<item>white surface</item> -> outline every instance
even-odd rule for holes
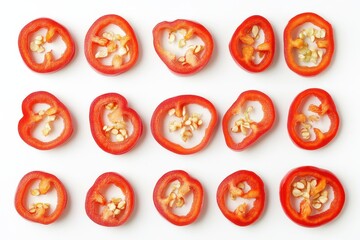
[[[360,200],[358,167],[359,121],[359,46],[360,33],[357,29],[360,18],[355,0],[348,0],[335,4],[326,0],[282,1],[164,1],[71,1],[67,0],[46,2],[18,0],[8,1],[0,9],[0,20],[2,55],[0,59],[1,76],[1,116],[2,136],[0,140],[2,164],[0,178],[2,185],[0,205],[2,235],[15,239],[72,239],[80,237],[84,239],[157,239],[217,239],[225,237],[229,239],[283,239],[290,237],[297,239],[357,239],[360,220],[359,204]],[[162,148],[152,137],[149,126],[152,112],[158,104],[166,98],[182,94],[196,94],[207,98],[215,104],[220,118],[241,92],[250,89],[262,90],[273,99],[277,110],[278,118],[272,131],[253,147],[243,152],[234,152],[226,146],[219,123],[211,144],[203,151],[190,156],[179,156]],[[342,182],[346,190],[347,198],[343,212],[337,220],[320,228],[309,229],[298,226],[286,217],[281,208],[278,193],[280,180],[290,169],[304,165],[312,165],[328,169],[334,172]],[[319,14],[332,23],[335,34],[336,50],[331,66],[321,75],[311,78],[304,78],[290,71],[284,61],[282,41],[282,32],[289,19],[304,11],[312,11]],[[178,18],[192,19],[201,23],[212,33],[215,43],[214,53],[208,66],[196,75],[183,77],[172,74],[156,55],[152,43],[152,29],[158,22]],[[129,21],[137,34],[141,52],[139,60],[135,67],[127,73],[114,77],[100,75],[91,68],[84,57],[83,41],[88,28],[99,16],[115,12]],[[311,87],[319,87],[328,91],[336,102],[341,119],[341,125],[337,137],[325,148],[310,152],[298,148],[291,142],[286,129],[287,114],[290,103],[298,92]],[[114,156],[104,152],[95,144],[90,132],[88,117],[90,103],[96,96],[111,91],[118,92],[127,98],[131,107],[137,110],[143,119],[145,130],[141,141],[134,150],[122,156]],[[49,151],[40,151],[30,147],[21,140],[17,132],[17,124],[21,116],[21,102],[30,93],[38,90],[46,90],[57,96],[72,112],[76,129],[70,141],[62,147]],[[17,40],[20,29],[31,20],[40,17],[49,17],[63,24],[72,34],[77,45],[77,51],[74,60],[64,69],[56,73],[43,75],[33,72],[26,67],[19,54]],[[65,213],[59,220],[51,225],[45,226],[24,220],[15,210],[13,201],[17,184],[22,176],[33,169],[51,172],[61,179],[68,190],[69,203]],[[201,216],[196,223],[185,227],[177,227],[164,220],[157,212],[152,201],[152,191],[155,183],[162,174],[172,169],[183,169],[201,181],[206,192],[205,203]],[[215,196],[218,185],[228,174],[241,169],[252,170],[261,176],[266,185],[268,197],[265,213],[256,224],[243,228],[234,225],[223,216],[217,206]],[[94,223],[85,215],[84,204],[86,192],[100,174],[107,171],[117,171],[129,180],[135,190],[137,203],[130,221],[121,227],[107,228]],[[228,44],[234,30],[244,19],[253,14],[263,15],[272,23],[277,39],[277,52],[271,68],[260,74],[247,73],[235,64],[228,50]]]

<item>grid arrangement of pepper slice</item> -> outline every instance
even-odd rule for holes
[[[61,181],[55,176],[49,173],[44,172],[40,171],[32,171],[23,176],[18,185],[15,197],[15,207],[18,213],[24,218],[30,221],[36,222],[42,224],[50,224],[54,222],[61,216],[63,212],[66,207],[67,201],[67,193],[65,188]],[[41,202],[33,203],[28,208],[28,204],[29,192],[34,197],[48,194],[51,190],[55,189],[57,193],[57,203],[56,207],[52,211],[50,204]],[[37,189],[32,187],[38,180],[39,182]]]
[[[289,68],[296,73],[303,76],[314,76],[322,72],[328,67],[332,59],[335,47],[333,33],[332,25],[319,15],[310,12],[306,12],[297,15],[290,20],[285,28],[283,37],[284,39],[284,54],[286,62]],[[315,25],[303,29],[299,32],[299,28],[308,23]]]
[[[57,98],[51,93],[44,91],[38,91],[30,94],[22,101],[22,109],[23,117],[19,120],[18,127],[18,131],[20,136],[24,142],[33,147],[40,150],[49,150],[65,143],[71,136],[73,132],[73,127],[71,115],[66,106]],[[38,125],[45,120],[45,124],[41,132],[44,137],[49,137],[53,129],[53,124],[58,118],[62,119],[64,127],[59,136],[52,140],[48,141],[44,141],[36,137],[35,131]],[[33,108],[38,104],[45,104],[50,106],[48,108],[37,111]]]
[[[142,134],[143,126],[141,118],[136,111],[128,107],[127,100],[122,95],[115,93],[106,93],[95,98],[90,107],[89,119],[92,136],[100,148],[109,153],[114,154],[123,154],[131,150],[136,145]],[[108,123],[104,121],[108,118]]]
[[[227,146],[233,150],[240,151],[245,149],[253,144],[262,136],[271,129],[275,121],[276,115],[275,108],[271,99],[267,95],[260,91],[254,90],[249,90],[240,94],[238,98],[232,105],[225,114],[223,118],[222,123],[223,132]],[[251,113],[255,110],[253,106],[249,106],[245,109],[244,109],[248,102],[255,101],[260,103],[262,108],[263,114],[263,118],[257,122],[251,119]],[[233,134],[241,134],[245,136],[239,143],[233,136]],[[236,118],[238,116],[240,117],[236,121],[232,121],[234,117]],[[235,124],[231,125],[232,122]],[[244,116],[239,116],[242,114]]]
[[[177,154],[192,154],[204,149],[210,141],[214,131],[217,121],[217,112],[213,104],[208,100],[202,97],[194,95],[182,95],[170,98],[160,103],[154,111],[151,120],[151,127],[152,135],[159,144],[165,148]],[[187,148],[167,138],[164,132],[164,125],[168,125],[168,132],[180,132],[179,136],[183,142],[185,142],[192,138],[200,128],[203,128],[206,124],[202,118],[201,120],[201,113],[194,112],[192,113],[188,111],[187,106],[191,104],[198,105],[206,109],[210,114],[210,118],[208,121],[207,127],[204,135],[200,142],[194,146]],[[164,121],[167,116],[173,116],[179,119],[168,123]]]
[[[266,198],[265,189],[264,184],[262,180],[258,175],[251,171],[245,170],[240,170],[233,173],[228,176],[222,181],[218,187],[217,192],[217,202],[220,209],[224,216],[229,220],[235,224],[239,226],[247,226],[257,221],[264,211]],[[236,207],[233,211],[229,209],[227,202],[229,195],[232,201],[238,198],[247,199],[245,200],[255,199],[251,207],[245,201]]]
[[[289,135],[294,143],[301,148],[309,150],[314,150],[325,146],[336,136],[340,122],[339,116],[336,109],[336,106],[330,94],[323,89],[315,88],[310,88],[298,94],[293,101],[289,110],[287,126]],[[322,132],[319,128],[313,127],[314,123],[320,120],[326,115],[330,120],[330,127],[326,132]],[[316,97],[321,102],[319,105],[311,104],[304,106],[307,100],[312,97]],[[307,107],[307,109],[311,114],[306,114],[303,107]]]
[[[165,21],[158,23],[153,30],[153,43],[156,52],[160,58],[170,70],[176,73],[185,75],[188,74],[193,74],[199,71],[205,67],[209,61],[213,52],[214,44],[211,33],[202,25],[193,21],[182,19],[178,19],[171,22]],[[167,34],[169,44],[177,44],[179,49],[186,49],[185,55],[178,56],[165,48],[162,35]],[[201,39],[202,43],[193,45],[189,45],[187,42],[196,37]],[[181,35],[181,39],[177,39],[177,32]]]
[[[325,224],[335,219],[340,213],[344,205],[345,199],[345,192],[341,183],[337,177],[330,171],[312,166],[304,166],[290,170],[282,180],[280,186],[280,198],[282,207],[285,213],[291,220],[300,225],[306,227],[317,227]],[[299,209],[295,206],[294,202],[299,202]],[[334,195],[331,200],[330,195]],[[295,201],[295,199],[299,199],[299,201]]]
[[[18,45],[21,57],[27,66],[32,70],[39,73],[44,73],[53,72],[61,69],[67,65],[73,58],[75,53],[75,44],[68,30],[63,26],[57,22],[51,19],[47,18],[38,18],[25,25],[20,32],[18,40]],[[59,35],[66,46],[66,49],[58,59],[55,58],[51,50],[46,52],[46,44],[51,44]],[[44,54],[44,60],[39,63],[35,60],[34,54]],[[47,31],[44,37],[38,32],[45,27]]]
[[[249,17],[240,24],[234,32],[229,44],[229,48],[231,55],[236,62],[243,68],[248,71],[253,72],[259,72],[263,71],[269,67],[273,60],[275,52],[275,35],[272,27],[270,23],[267,19],[263,17],[258,15],[254,15]],[[263,42],[259,42],[262,33],[264,37]]]
[[[124,177],[117,173],[113,172],[106,172],[99,176],[89,190],[86,196],[85,207],[86,213],[91,220],[96,223],[103,226],[109,227],[113,227],[123,225],[130,217],[133,211],[135,204],[135,195],[132,187],[128,181]],[[110,200],[106,199],[105,192],[112,185],[114,185],[122,191],[124,198],[121,198],[121,196],[112,198]]]
[[[200,214],[202,208],[204,195],[203,189],[201,183],[197,180],[192,177],[186,172],[182,170],[174,170],[169,172],[168,172],[161,177],[156,184],[153,193],[153,198],[154,204],[159,213],[168,221],[175,225],[180,226],[188,225],[192,223],[197,219]],[[179,208],[183,207],[186,203],[186,197],[192,193],[193,195],[193,199],[191,207],[188,213],[184,215],[178,215],[173,212],[175,208]],[[168,195],[167,191],[170,187],[171,191]]]
[[[89,29],[86,35],[84,45],[86,59],[93,68],[99,72],[108,75],[117,75],[127,71],[134,66],[138,59],[139,53],[139,48],[136,35],[132,27],[125,19],[120,16],[112,14],[105,15],[96,20]],[[106,30],[106,28],[111,25],[115,25],[121,29],[124,33],[124,34]],[[103,61],[108,58],[111,58],[111,64],[107,64]]]

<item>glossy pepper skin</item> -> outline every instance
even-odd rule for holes
[[[222,181],[218,187],[217,192],[217,203],[221,211],[225,217],[233,223],[239,226],[247,226],[252,224],[259,219],[263,212],[265,207],[266,197],[265,189],[264,184],[262,180],[258,175],[251,171],[245,170],[240,170],[233,173],[228,176]],[[236,200],[237,196],[246,199],[254,199],[253,205],[249,210],[247,202],[242,203],[233,211],[228,208],[227,204],[227,200],[229,197],[229,195],[232,200]],[[245,183],[250,186],[250,190],[245,191]]]
[[[30,94],[23,100],[22,105],[22,111],[23,115],[18,124],[18,131],[20,136],[24,142],[33,147],[40,150],[49,150],[57,147],[65,143],[71,136],[73,132],[73,127],[72,118],[70,113],[66,106],[57,98],[52,94],[48,92],[44,91],[38,91]],[[58,137],[50,141],[43,141],[37,138],[34,133],[35,130],[41,121],[52,116],[62,119],[64,124],[64,128]],[[38,104],[45,104],[50,105],[48,109],[38,112],[34,112],[34,106]]]
[[[323,147],[331,142],[336,135],[338,131],[340,120],[339,116],[337,112],[336,106],[330,94],[323,89],[315,88],[311,88],[305,90],[297,95],[293,101],[290,107],[288,116],[288,120],[287,124],[288,132],[293,142],[299,147],[308,150],[314,150]],[[308,106],[308,110],[320,118],[326,116],[330,119],[330,126],[328,132],[323,132],[318,128],[314,127],[313,130],[315,137],[314,139],[303,139],[302,134],[303,128],[299,130],[303,125],[311,123],[310,116],[306,116],[302,109],[306,101],[312,97],[318,98],[321,103],[317,106],[318,105],[311,104]]]
[[[132,214],[134,209],[135,203],[135,194],[133,189],[129,182],[125,178],[119,174],[114,172],[107,172],[100,175],[88,191],[86,197],[85,203],[85,207],[86,213],[91,220],[96,223],[103,226],[108,227],[114,227],[122,225],[126,223]],[[107,200],[104,191],[112,185],[114,185],[120,189],[124,195],[124,199],[114,198],[116,199]],[[119,206],[120,203],[123,206]]]
[[[105,15],[97,19],[90,27],[85,37],[84,48],[85,55],[88,62],[96,71],[106,75],[119,75],[131,69],[137,62],[139,55],[139,46],[135,32],[130,24],[123,17],[113,14]],[[115,35],[110,37],[113,33],[105,32],[106,27],[113,24],[120,28],[125,33],[125,37],[115,33]],[[104,52],[106,48],[106,56],[97,57],[97,53],[101,47]],[[111,65],[103,63],[103,58],[112,57]],[[121,53],[116,53],[120,48],[123,52]],[[110,35],[108,37],[104,34]]]
[[[62,214],[66,207],[67,203],[67,193],[65,188],[61,181],[55,176],[49,173],[44,172],[40,171],[32,171],[23,176],[19,183],[16,191],[15,200],[15,207],[18,213],[24,218],[30,221],[46,225],[55,222]],[[44,203],[37,203],[32,205],[32,207],[28,208],[28,202],[29,192],[31,192],[33,196],[45,195],[53,189],[57,192],[57,204],[53,211],[50,211],[50,208],[44,208]],[[39,182],[38,189],[31,189],[38,180]],[[38,204],[42,205],[39,208]]]
[[[302,76],[309,77],[317,75],[325,70],[330,64],[334,53],[335,47],[333,29],[331,24],[323,18],[315,13],[310,12],[306,12],[297,15],[290,20],[285,28],[283,37],[284,43],[284,54],[286,62],[289,68],[296,73]],[[311,23],[320,28],[325,30],[326,34],[323,38],[315,38],[314,42],[316,43],[318,47],[326,50],[322,57],[320,62],[314,66],[302,66],[299,62],[298,55],[295,51],[300,48],[304,46],[304,42],[298,38],[293,37],[296,33],[297,29],[305,23]]]
[[[268,68],[271,64],[273,60],[275,53],[275,49],[276,45],[275,36],[272,26],[268,20],[262,16],[257,15],[253,15],[248,18],[241,23],[234,32],[229,44],[229,48],[231,55],[237,64],[238,64],[244,69],[250,72],[261,72]],[[260,35],[261,29],[264,34],[264,41],[255,46],[255,44]]]
[[[107,93],[99,96],[94,99],[90,107],[89,119],[91,131],[93,137],[98,146],[106,152],[117,155],[126,153],[135,147],[141,137],[143,130],[142,120],[136,111],[128,107],[128,102],[123,96],[117,93]],[[126,137],[124,137],[119,141],[111,139],[112,131],[114,128],[116,133],[125,130],[126,132]],[[104,120],[104,116],[109,109],[113,112],[107,114],[112,118],[111,124],[114,126],[107,126]],[[132,126],[132,132],[128,133],[126,120],[130,122]],[[117,127],[118,124],[122,124],[126,126],[119,128]],[[106,125],[109,129],[103,129]]]
[[[172,72],[182,75],[191,75],[203,69],[208,63],[213,53],[214,43],[211,33],[202,25],[196,22],[184,19],[179,19],[170,22],[168,21],[164,21],[157,24],[153,30],[153,44],[156,52],[160,58]],[[171,38],[171,34],[179,31],[187,31],[180,41],[184,43],[184,47],[179,42],[179,48],[183,48],[186,47],[186,42],[198,36],[202,41],[204,45],[196,45],[194,49],[187,50],[186,54],[183,56],[178,56],[165,48],[163,41],[163,35],[168,34],[170,40]],[[173,42],[177,41],[177,39],[172,40]],[[198,46],[202,46],[197,49],[195,48]]]
[[[173,170],[163,175],[157,182],[154,189],[153,194],[153,198],[154,204],[159,213],[167,220],[171,223],[178,226],[183,226],[188,225],[194,222],[199,217],[203,204],[204,193],[203,188],[200,182],[192,177],[186,172],[182,170]],[[193,201],[191,207],[189,211],[186,215],[178,215],[172,211],[174,207],[182,207],[186,202],[185,197],[191,192],[193,195]],[[176,187],[176,192],[173,190],[168,196],[167,193],[168,189],[174,181],[178,181],[180,185]]]
[[[160,145],[169,150],[175,153],[184,155],[191,154],[195,153],[201,150],[207,146],[211,139],[216,126],[218,117],[217,112],[213,104],[208,100],[202,97],[194,95],[181,95],[164,100],[158,105],[154,111],[151,120],[151,131],[154,138]],[[210,113],[211,118],[208,123],[204,136],[200,142],[194,146],[188,148],[183,146],[176,142],[172,141],[165,136],[164,130],[164,126],[169,125],[165,121],[166,115],[167,117],[172,109],[174,111],[174,115],[180,119],[184,119],[183,113],[185,107],[190,104],[195,104],[207,109]]]
[[[280,186],[280,198],[282,207],[285,213],[291,220],[300,225],[306,227],[318,227],[332,221],[340,214],[345,202],[345,191],[339,179],[331,172],[327,170],[312,166],[301,166],[293,169],[286,174],[282,180]],[[293,205],[294,199],[294,187],[302,179],[309,179],[307,184],[310,184],[311,187],[307,194],[309,198],[304,197],[300,203],[300,211]],[[317,199],[324,195],[324,191],[333,191],[333,198],[327,209],[325,208],[322,212],[322,207],[318,210],[314,208]],[[317,184],[311,184],[315,180]],[[304,192],[301,196],[305,196]],[[306,191],[304,188],[303,192]]]
[[[23,60],[28,67],[32,70],[39,73],[46,73],[53,72],[59,70],[63,68],[70,63],[73,58],[75,54],[75,44],[68,30],[64,26],[53,20],[48,18],[39,18],[32,21],[23,27],[19,34],[18,43],[20,54]],[[42,42],[51,44],[57,37],[61,37],[62,40],[66,46],[66,49],[58,59],[56,59],[51,51],[46,52],[44,56],[44,60],[39,63],[34,58],[33,54],[38,54],[32,50],[31,44],[33,41],[32,37],[35,33],[44,28],[47,30],[46,35],[43,37]],[[44,52],[46,51],[44,48]]]
[[[272,101],[269,96],[262,92],[257,90],[249,90],[240,94],[236,101],[232,105],[227,111],[224,116],[222,122],[223,133],[227,146],[232,149],[236,151],[241,151],[251,146],[256,142],[273,127],[276,118],[276,114],[274,105]],[[263,118],[258,122],[252,121],[250,118],[250,121],[245,119],[249,124],[250,131],[245,137],[242,141],[238,142],[234,139],[232,129],[230,125],[232,118],[242,112],[247,102],[251,101],[257,101],[261,104],[263,113]]]

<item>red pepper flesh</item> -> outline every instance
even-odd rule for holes
[[[22,104],[22,108],[23,116],[20,120],[18,124],[18,131],[20,136],[24,142],[33,147],[40,150],[47,150],[52,149],[56,147],[65,143],[71,136],[73,132],[73,128],[72,119],[70,113],[64,104],[52,94],[48,92],[42,91],[30,93],[23,101]],[[34,136],[34,131],[41,121],[51,117],[56,118],[60,117],[63,121],[64,125],[64,128],[58,137],[52,140],[48,141],[43,141]],[[38,111],[40,112],[34,112],[34,107],[38,104],[45,104],[49,105],[49,109]],[[48,123],[50,130],[45,127],[44,131],[51,130],[50,126],[51,122],[50,120]]]
[[[183,19],[178,19],[171,22],[164,21],[157,24],[153,30],[153,42],[156,53],[169,69],[175,73],[184,75],[189,74],[193,74],[199,71],[205,67],[209,61],[213,52],[214,44],[211,33],[202,25],[196,22]],[[168,34],[169,42],[175,43],[175,33],[179,31],[182,32],[183,36],[178,43],[179,48],[186,48],[187,50],[184,56],[179,56],[167,50],[163,44],[163,37],[164,33]],[[187,46],[187,42],[195,37],[199,37],[203,43],[196,45]]]
[[[275,52],[275,35],[272,27],[270,23],[267,19],[259,15],[255,15],[248,18],[238,26],[233,35],[229,44],[229,49],[232,57],[241,67],[250,72],[259,72],[263,71],[269,67],[273,60]],[[261,29],[264,35],[264,40],[261,44],[256,44],[257,39],[260,37]]]
[[[340,120],[337,112],[335,103],[329,93],[321,89],[315,88],[311,88],[302,92],[296,96],[291,105],[289,110],[287,126],[289,135],[294,143],[301,148],[309,150],[314,150],[325,146],[335,137],[338,131]],[[330,126],[328,132],[323,132],[318,128],[312,128],[316,139],[309,139],[311,122],[317,121],[316,119],[324,116],[327,115],[330,120]],[[317,106],[313,104],[308,105],[308,110],[314,114],[309,116],[308,116],[303,113],[304,104],[310,97],[315,97],[319,99],[321,103]]]
[[[15,207],[18,213],[24,218],[30,221],[36,222],[42,224],[50,224],[54,222],[61,216],[63,212],[66,207],[67,201],[67,193],[65,188],[61,181],[55,176],[51,174],[45,172],[37,171],[32,171],[23,176],[18,185],[15,197]],[[31,205],[30,210],[28,207],[28,195],[30,191],[34,196],[45,195],[54,188],[57,193],[57,204],[55,209],[50,212],[50,206],[45,203],[36,203]],[[34,189],[30,189],[38,180],[39,182],[38,188]]]
[[[259,91],[255,90],[249,90],[240,94],[238,98],[229,109],[225,114],[222,121],[223,132],[227,146],[232,149],[237,151],[241,151],[245,149],[253,144],[262,136],[271,129],[274,124],[276,116],[275,108],[271,99],[265,94]],[[236,121],[236,132],[230,124],[233,117],[241,113],[247,102],[250,101],[257,101],[261,104],[263,113],[263,118],[258,122],[251,120],[248,110],[246,110],[245,118],[240,120],[241,124],[237,124],[238,121]],[[237,142],[232,135],[238,133],[245,134],[245,138],[241,141]],[[246,131],[242,130],[247,127]]]
[[[175,153],[180,154],[192,154],[197,152],[203,149],[210,141],[216,125],[217,121],[217,112],[214,106],[211,102],[204,98],[199,96],[193,95],[182,95],[173,97],[166,100],[159,104],[155,110],[152,116],[151,123],[151,128],[152,134],[155,139],[160,145],[169,150]],[[187,104],[195,104],[207,109],[210,113],[211,118],[208,123],[204,136],[200,142],[194,146],[187,148],[177,143],[170,140],[165,136],[164,129],[164,124],[168,124],[164,122],[165,117],[172,111],[174,116],[180,119],[184,122],[190,118],[187,112],[184,114]],[[195,130],[192,130],[192,128],[187,129],[190,126],[186,126],[186,122],[185,124],[181,124],[181,129],[186,129],[185,134],[188,130],[191,134],[195,134]]]
[[[266,198],[265,189],[264,184],[261,178],[253,172],[245,170],[239,170],[226,177],[220,184],[217,191],[217,202],[220,209],[224,216],[229,220],[235,224],[239,226],[247,226],[257,221],[264,211]],[[233,200],[239,197],[245,199],[255,199],[252,206],[249,210],[248,204],[244,202],[237,207],[234,211],[230,210],[227,205],[227,200],[229,196]],[[245,190],[247,184],[250,188],[250,190]]]
[[[86,196],[85,209],[88,216],[92,221],[100,225],[108,227],[112,227],[119,226],[125,223],[130,217],[134,209],[135,203],[135,195],[132,187],[128,181],[122,176],[117,173],[113,172],[106,172],[99,176],[89,190]],[[105,191],[112,185],[114,185],[121,190],[124,196],[124,199],[118,198],[114,198],[108,201],[105,196]]]
[[[115,93],[107,93],[97,97],[91,104],[89,118],[92,136],[99,147],[105,151],[112,154],[123,154],[131,150],[137,143],[142,135],[143,127],[141,118],[136,111],[128,107],[127,100],[122,95]],[[108,110],[109,112],[107,116],[109,119],[110,125],[104,122],[104,116]],[[128,122],[130,122],[132,126],[132,132],[128,131]]]
[[[330,65],[335,47],[332,25],[319,15],[309,12],[296,15],[289,21],[284,31],[284,54],[286,62],[289,68],[296,73],[303,76],[314,76],[322,72]],[[307,23],[311,23],[318,28],[323,29],[323,34],[313,34],[315,28],[312,29],[310,35],[312,36],[306,36],[303,33],[301,37],[294,38],[295,35],[300,27]],[[309,37],[317,46],[321,52],[321,54],[317,51],[310,52],[312,50],[306,51],[310,53],[303,53],[302,49],[308,50],[308,44],[305,40],[306,37]],[[316,56],[314,66],[309,66],[301,65],[299,61],[302,61],[307,58],[308,54],[311,62],[311,56]],[[326,50],[324,52],[320,49]]]
[[[280,198],[282,207],[287,216],[293,221],[298,224],[305,227],[317,227],[325,224],[335,219],[340,214],[345,202],[345,191],[340,181],[334,174],[327,170],[311,166],[304,166],[293,169],[287,173],[285,177],[282,179],[280,187]],[[294,204],[295,198],[302,198],[299,211]],[[327,196],[330,195],[329,191],[333,191],[333,198],[332,200]],[[328,207],[322,206],[326,204],[330,205]],[[327,203],[331,200],[330,204]]]
[[[44,73],[53,72],[61,69],[67,65],[73,58],[75,54],[75,44],[70,34],[66,28],[57,22],[51,19],[47,18],[40,18],[32,21],[22,28],[19,35],[18,41],[18,45],[21,56],[26,65],[32,70],[39,73]],[[46,50],[43,46],[43,44],[48,43],[52,43],[59,35],[65,44],[67,49],[62,54],[60,58],[56,59],[51,51],[45,52]],[[46,36],[37,35],[43,39],[36,40],[38,39],[32,40],[33,36],[40,30],[44,28],[47,29]],[[38,53],[36,52],[45,53],[43,62],[37,63],[33,55]]]
[[[179,226],[189,225],[195,221],[199,216],[202,208],[204,195],[203,189],[201,183],[197,180],[193,178],[187,173],[181,170],[175,170],[168,172],[161,177],[156,184],[153,193],[153,198],[154,204],[159,213],[167,220],[173,224]],[[186,215],[178,215],[173,212],[173,207],[181,207],[186,204],[185,197],[191,192],[193,195],[193,201],[191,207],[189,211]],[[167,191],[170,185],[176,181],[178,181],[179,185],[174,184],[174,190],[167,196]]]
[[[132,68],[137,62],[139,54],[139,48],[136,35],[130,24],[123,18],[117,15],[109,14],[110,15],[105,15],[96,20],[89,29],[85,38],[84,49],[86,58],[89,64],[98,72],[108,75],[117,75],[125,72]],[[110,25],[115,25],[121,29],[126,35],[122,36],[113,32],[107,32],[106,29]],[[101,60],[112,57],[111,64],[106,64]]]

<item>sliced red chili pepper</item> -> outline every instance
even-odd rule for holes
[[[209,143],[215,128],[217,121],[217,113],[213,104],[203,97],[192,95],[182,95],[170,98],[169,98],[158,105],[153,114],[151,121],[151,127],[152,135],[159,144],[165,148],[177,154],[190,154],[195,153],[201,150]],[[199,135],[201,134],[205,135],[199,140],[195,140],[194,135]],[[191,110],[192,105],[202,108],[197,113],[196,109]],[[169,138],[176,135],[173,134],[178,134],[179,138],[173,139]],[[167,126],[168,131],[164,130]]]
[[[217,191],[217,202],[220,209],[226,218],[235,224],[239,226],[247,226],[257,221],[262,214],[265,207],[265,200],[266,200],[264,184],[261,178],[253,172],[245,170],[242,170],[235,172],[225,178],[220,184]],[[230,210],[227,204],[227,200],[230,195],[231,200],[235,200],[238,198],[249,200],[254,199],[252,206],[245,201],[237,206],[235,210]]]
[[[72,119],[70,113],[64,104],[51,93],[43,91],[38,91],[30,94],[22,101],[22,109],[23,115],[18,124],[18,132],[23,141],[29,145],[40,150],[49,150],[65,143],[69,139],[73,132]],[[49,141],[40,139],[36,134],[37,127],[44,123],[44,125],[41,132],[44,138],[51,138],[54,127],[54,123],[59,120],[63,120],[63,129],[57,137]],[[50,106],[37,112],[35,108],[37,104],[43,104]]]
[[[55,176],[49,173],[38,171],[33,171],[26,174],[20,181],[18,185],[15,197],[15,207],[18,213],[24,218],[31,221],[43,224],[50,224],[56,221],[60,217],[64,210],[66,206],[67,202],[67,193],[65,188],[61,181]],[[28,203],[29,193],[34,197],[45,195],[51,192],[54,188],[57,194],[57,204],[55,209],[52,209],[49,203],[37,202],[39,203],[32,203],[28,208]],[[33,185],[39,182],[36,189]]]
[[[242,93],[225,114],[222,122],[223,132],[227,146],[234,150],[241,151],[253,144],[262,136],[272,128],[276,117],[275,109],[272,100],[265,94],[256,90],[249,90]],[[256,102],[260,103],[263,114],[262,120],[258,121],[253,120],[250,116],[251,112],[259,110],[252,105],[252,102]],[[235,134],[241,134],[242,139],[238,139]]]
[[[95,141],[101,149],[112,154],[122,154],[128,152],[136,145],[142,134],[143,125],[140,117],[135,110],[128,107],[127,100],[122,96],[116,93],[108,93],[99,96],[92,102],[89,115],[91,132]],[[105,114],[107,118],[103,118]]]
[[[319,74],[327,68],[331,62],[335,47],[334,42],[332,25],[320,16],[314,13],[307,12],[294,16],[288,23],[284,31],[284,53],[286,62],[289,68],[296,73],[303,76],[313,76]],[[309,23],[315,26],[305,27],[305,25]]]
[[[23,28],[20,32],[18,40],[19,51],[23,60],[28,67],[32,70],[39,73],[44,73],[53,72],[61,69],[67,65],[73,58],[75,53],[75,44],[70,34],[66,28],[54,20],[47,18],[40,18],[32,21],[25,26]],[[58,37],[60,37],[66,46],[65,50],[57,60],[55,57],[52,50],[47,51],[48,46],[45,45],[54,42]],[[44,58],[43,62],[39,63],[36,61],[35,54],[43,54]],[[45,36],[37,32],[45,28],[47,31]]]
[[[310,88],[297,95],[290,106],[287,126],[289,134],[293,142],[298,146],[304,149],[313,150],[320,148],[326,145],[336,136],[339,126],[340,120],[333,100],[329,93],[321,89],[315,88]],[[330,126],[328,130],[324,132],[318,128],[313,126],[316,122],[320,122],[326,115],[330,121]],[[308,100],[313,97],[317,98],[321,103],[319,105],[311,104],[305,106]],[[303,110],[307,107],[307,111]]]
[[[212,35],[204,26],[196,22],[182,19],[179,19],[171,22],[164,21],[157,24],[153,30],[153,42],[156,53],[171,71],[180,74],[192,74],[197,72],[204,68],[210,60],[214,46]],[[170,51],[169,49],[172,44],[177,45],[177,51]],[[166,34],[168,41],[168,49],[166,46],[163,39]],[[182,50],[183,53],[179,55],[177,52]],[[201,42],[197,42],[195,38],[199,38]]]
[[[283,210],[290,219],[301,226],[308,227],[317,227],[327,223],[335,219],[340,213],[344,205],[345,199],[345,192],[341,183],[334,174],[327,170],[311,166],[304,166],[293,169],[287,173],[285,177],[282,179],[280,187],[280,198]]]
[[[94,222],[98,224],[103,226],[110,227],[119,226],[123,224],[128,220],[132,213],[134,208],[135,202],[135,197],[133,189],[128,181],[122,176],[117,173],[113,172],[106,172],[99,176],[96,180],[93,185],[89,190],[86,197],[85,207],[88,217]],[[121,196],[115,197],[110,200],[106,199],[105,193],[108,188],[113,185],[118,188],[122,191],[123,197]]]
[[[155,186],[153,194],[153,198],[154,204],[159,213],[168,221],[175,225],[181,226],[188,225],[192,223],[197,219],[200,214],[202,208],[203,202],[203,189],[201,183],[197,180],[191,177],[187,172],[180,170],[173,170],[163,175],[158,181]],[[191,207],[188,213],[183,215],[179,215],[174,212],[176,208],[180,208],[184,206],[187,201],[187,197],[191,194],[193,195],[193,199]],[[168,192],[169,188],[171,190],[169,194]]]
[[[134,66],[138,59],[139,52],[139,48],[136,35],[130,24],[123,18],[117,15],[112,14],[108,15],[105,15],[96,20],[89,29],[85,38],[85,56],[90,65],[96,70],[101,73],[109,75],[117,75],[125,72]],[[118,33],[107,29],[110,25],[114,25],[121,29]],[[106,62],[107,59],[109,63]]]
[[[259,15],[255,15],[248,18],[238,26],[233,35],[229,44],[229,49],[232,56],[235,61],[242,67],[246,70],[252,72],[259,72],[263,71],[270,66],[274,57],[275,51],[275,37],[273,29],[270,23],[267,19]],[[263,41],[261,39],[264,34]]]

